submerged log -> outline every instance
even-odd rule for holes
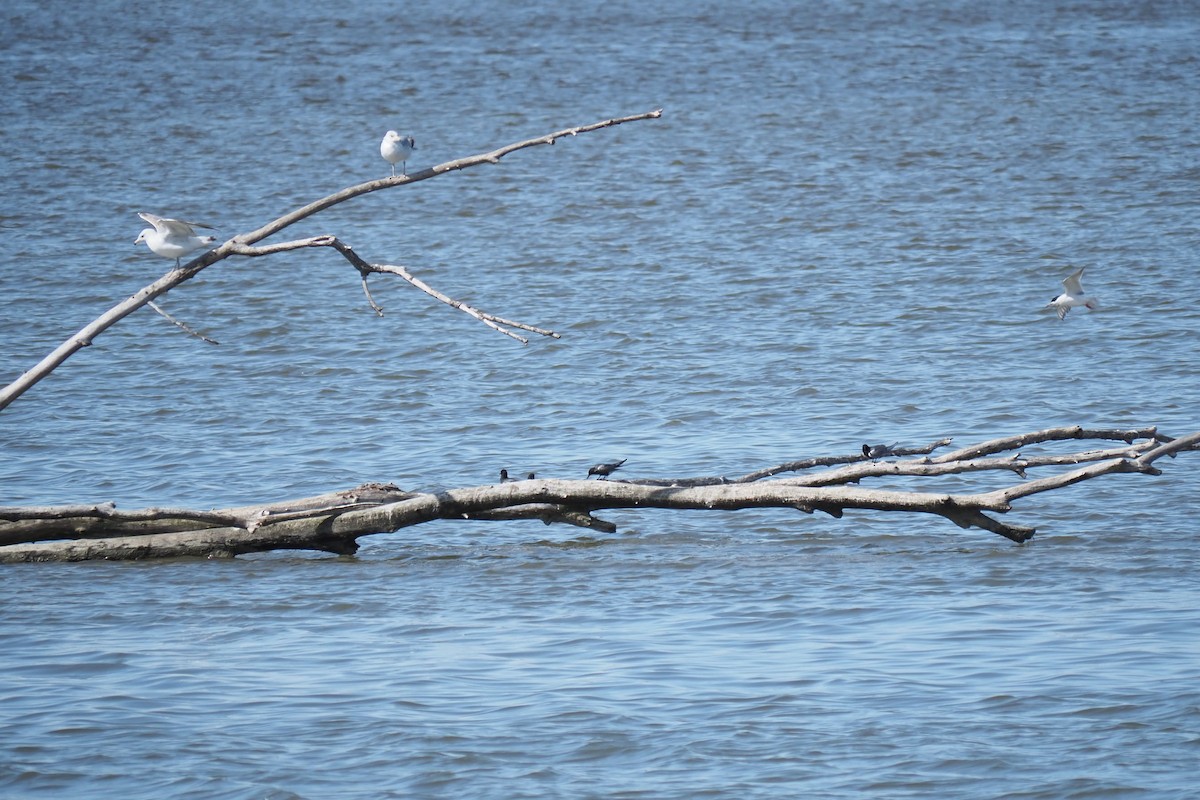
[[[1172,440],[1154,429],[1089,429],[1073,425],[996,439],[934,457],[928,454],[951,443],[947,438],[919,448],[889,448],[883,458],[871,458],[871,448],[851,454],[791,461],[741,476],[668,479],[579,479],[537,478],[431,492],[409,492],[390,484],[371,484],[300,500],[209,511],[167,508],[121,511],[111,504],[46,507],[0,507],[0,563],[194,557],[226,557],[276,550],[315,550],[341,555],[355,554],[361,536],[390,533],[435,520],[485,520],[539,519],[547,524],[563,523],[611,533],[617,526],[593,515],[604,509],[734,510],[760,508],[788,508],[811,514],[817,510],[839,519],[847,509],[935,514],[965,528],[985,529],[1021,544],[1035,535],[1034,527],[1004,522],[995,516],[1009,511],[1013,500],[1106,475],[1121,473],[1161,474],[1154,461],[1200,447],[1200,433]],[[985,472],[1011,473],[1019,482],[982,492],[955,493],[863,488],[858,484],[873,478],[919,478]],[[1022,454],[1018,448],[1072,440],[1118,441],[1124,445],[1062,453]],[[1029,470],[1074,467],[1033,480],[1025,479]]]

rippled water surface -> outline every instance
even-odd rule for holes
[[[1198,429],[1200,9],[1177,2],[633,3],[568,0],[546,6],[237,3],[77,4],[15,0],[0,10],[5,113],[0,123],[0,381],[9,382],[102,311],[161,275],[169,264],[134,244],[143,210],[209,222],[231,237],[339,188],[387,174],[377,143],[389,127],[417,137],[411,171],[573,125],[662,108],[664,117],[561,140],[487,165],[357,199],[293,227],[286,238],[335,232],[369,260],[403,264],[440,290],[492,312],[561,332],[523,347],[399,282],[372,279],[384,316],[371,313],[354,273],[329,251],[218,264],[162,299],[163,307],[222,343],[208,347],[144,309],[96,340],[0,415],[0,502],[218,506],[301,496],[379,479],[418,490],[492,482],[498,469],[577,477],[594,461],[627,457],[630,476],[735,474],[806,456],[852,452],[865,441],[971,441],[1062,424]],[[1197,591],[1200,456],[1184,453],[1157,476],[1114,476],[1018,502],[1012,520],[1040,529],[1027,546],[935,518],[850,514],[612,512],[614,536],[525,523],[441,523],[365,540],[357,559],[273,555],[221,562],[6,567],[0,584],[0,797],[11,798],[740,797],[1191,798],[1200,746],[1200,598]],[[1077,265],[1102,308],[1058,320],[1043,307]]]

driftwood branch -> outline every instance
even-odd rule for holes
[[[390,484],[372,484],[301,500],[209,511],[162,508],[122,511],[109,504],[50,507],[0,507],[0,563],[56,560],[221,557],[272,550],[305,549],[345,555],[355,553],[361,536],[393,532],[434,520],[491,521],[534,519],[612,533],[617,526],[593,515],[604,509],[737,510],[777,507],[841,518],[847,510],[925,513],[945,518],[961,528],[978,528],[1020,543],[1032,538],[1036,528],[999,520],[1019,498],[1111,474],[1159,474],[1155,460],[1200,447],[1200,433],[1172,440],[1153,429],[1095,429],[1069,426],[990,440],[934,458],[927,454],[949,443],[945,439],[919,448],[896,448],[884,459],[859,454],[801,459],[758,471],[735,481],[726,478],[644,479],[529,479],[433,492],[408,492]],[[1018,482],[981,491],[942,492],[864,488],[859,484],[870,479],[910,479],[954,475],[965,481],[984,474],[1011,475]],[[1058,453],[1022,454],[1015,448],[1074,440],[1120,441],[1125,445]],[[1027,470],[1061,470],[1041,478],[1025,480]],[[775,478],[779,473],[814,469],[809,474]]]
[[[363,290],[372,309],[379,315],[383,316],[383,309],[374,300],[367,285],[367,276],[371,274],[387,274],[396,275],[437,300],[465,313],[497,331],[526,344],[528,339],[512,332],[509,328],[516,328],[552,338],[561,338],[559,333],[527,324],[506,319],[490,313],[481,311],[462,301],[453,298],[433,288],[401,266],[369,263],[358,255],[351,246],[334,236],[326,235],[261,247],[235,245],[231,251],[235,256],[258,257],[293,250],[312,247],[330,247],[342,254],[361,275]]]
[[[214,346],[220,343],[200,333],[192,328],[187,324],[168,313],[154,302],[148,302],[147,304],[150,308],[186,333]]]
[[[517,142],[482,154],[454,160],[410,174],[374,180],[348,187],[293,211],[251,232],[237,235],[178,268],[170,271],[107,311],[70,337],[34,366],[0,390],[0,410],[4,409],[81,349],[91,345],[96,337],[139,309],[193,277],[204,269],[233,255],[260,256],[310,246],[338,246],[334,237],[320,237],[259,247],[250,247],[260,241],[330,207],[365,194],[419,182],[482,164],[495,164],[504,156],[519,150],[540,145],[552,145],[559,139],[639,120],[658,118],[663,112],[659,109],[651,112],[606,120],[588,125],[573,127],[542,136]],[[557,338],[558,334],[491,315],[439,293],[423,284],[401,267],[366,264],[366,271],[359,267],[368,301],[377,314],[383,313],[366,288],[366,276],[369,272],[395,274],[442,301],[478,319],[494,329],[524,343],[529,341],[508,329],[515,328]],[[343,243],[343,255],[354,252]]]

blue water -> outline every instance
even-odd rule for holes
[[[488,311],[561,332],[523,347],[400,282],[372,278],[378,318],[340,257],[320,250],[217,264],[161,299],[164,308],[222,343],[206,346],[144,309],[100,337],[0,415],[0,504],[96,502],[210,507],[302,496],[381,479],[415,490],[491,483],[499,470],[581,478],[591,462],[626,457],[629,476],[736,474],[806,456],[855,452],[863,441],[968,442],[1055,425],[1157,426],[1173,436],[1198,430],[1200,103],[1200,8],[1177,2],[629,3],[566,0],[547,7],[243,4],[12,2],[0,11],[5,115],[0,120],[0,380],[9,382],[93,318],[169,268],[134,241],[141,210],[209,222],[228,238],[342,187],[389,174],[377,144],[389,127],[417,137],[411,171],[573,125],[662,108],[663,118],[602,130],[345,204],[289,229],[281,239],[335,232],[369,260],[403,264],[434,287]],[[931,517],[871,514],[612,512],[613,536],[532,523],[442,523],[365,539],[357,559],[272,554],[232,562],[9,566],[0,579],[0,797],[162,798],[1192,797],[1200,739],[1197,455],[1181,454],[1158,476],[1113,476],[1018,502],[1011,520],[1040,530],[1027,546]],[[1057,320],[1044,306],[1075,266],[1102,307]],[[975,477],[951,485],[970,491],[1004,479]]]

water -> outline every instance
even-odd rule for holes
[[[222,343],[210,348],[145,310],[121,322],[0,415],[0,502],[218,506],[299,496],[381,479],[417,490],[491,482],[498,470],[581,477],[591,462],[627,457],[629,475],[734,474],[809,455],[852,452],[864,441],[971,441],[1064,423],[1197,430],[1197,181],[1200,177],[1200,13],[1187,3],[725,3],[558,3],[548,8],[408,7],[163,3],[142,7],[17,2],[0,11],[5,104],[0,219],[0,375],[9,381],[102,311],[163,273],[169,263],[134,245],[140,209],[213,223],[228,237],[344,186],[389,173],[377,143],[390,127],[416,136],[412,170],[577,124],[664,107],[664,116],[513,154],[501,163],[358,199],[288,230],[287,238],[335,232],[369,259],[404,264],[435,287],[495,313],[556,329],[564,338],[521,346],[397,282],[372,279],[386,316],[375,317],[341,258],[321,251],[219,264],[163,298],[162,306]],[[15,798],[622,797],[1191,797],[1200,733],[1195,456],[1183,454],[1160,477],[1116,476],[1019,502],[1012,520],[1040,528],[1028,546],[931,518],[851,513],[841,520],[784,513],[608,512],[621,531],[608,537],[533,523],[440,524],[368,539],[356,560],[275,554],[224,563],[38,565],[4,569],[0,597],[0,796]],[[1058,321],[1043,307],[1076,264],[1103,307]]]

